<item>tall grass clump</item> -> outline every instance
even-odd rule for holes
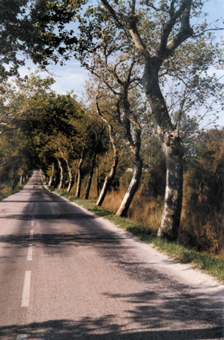
[[[10,182],[8,183],[1,183],[0,186],[0,201],[15,193],[19,191],[23,188],[24,185],[20,186],[19,183],[15,186],[10,184]]]
[[[206,133],[202,134],[195,145],[196,155],[191,161],[185,174],[184,178],[182,223],[179,238],[182,243],[189,245],[200,251],[204,251],[215,254],[219,254],[222,250],[223,246],[223,228],[224,224],[223,213],[223,169],[224,160],[223,145],[223,130],[211,130]]]

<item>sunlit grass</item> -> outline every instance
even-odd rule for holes
[[[74,202],[88,210],[97,215],[105,218],[113,222],[119,227],[124,229],[136,236],[144,242],[153,244],[157,249],[165,253],[169,256],[178,261],[182,263],[188,263],[193,265],[198,268],[203,270],[209,274],[216,278],[220,281],[224,282],[224,264],[223,259],[220,254],[220,257],[212,255],[202,252],[197,252],[196,250],[188,248],[175,242],[171,242],[164,239],[157,238],[155,229],[148,226],[147,227],[131,219],[123,218],[118,217],[112,213],[108,210],[101,207],[95,205],[96,200],[89,200],[79,199],[63,191],[56,191],[57,193],[73,202]]]

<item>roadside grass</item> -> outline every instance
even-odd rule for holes
[[[62,190],[53,190],[58,194],[83,207],[89,211],[97,215],[105,218],[117,225],[117,226],[126,230],[143,241],[151,244],[158,250],[166,254],[181,263],[188,263],[204,271],[217,279],[224,284],[224,263],[222,255],[216,256],[203,252],[199,252],[195,250],[182,245],[177,242],[173,242],[162,239],[156,237],[156,231],[134,221],[126,218],[122,218],[118,217],[109,211],[101,207],[95,206],[96,200],[90,199],[86,200],[75,197]]]
[[[13,189],[9,186],[3,184],[1,185],[0,186],[0,201],[1,201],[9,196],[18,192],[22,190],[24,186],[23,184],[22,186],[18,185],[15,189],[16,190],[11,190]]]

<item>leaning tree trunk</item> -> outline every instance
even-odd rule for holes
[[[140,181],[142,173],[142,160],[140,160],[135,166],[134,164],[134,169],[132,178],[127,191],[119,208],[116,214],[116,216],[123,217],[125,217],[135,194],[139,186]]]
[[[80,197],[81,187],[81,168],[78,168],[77,173],[77,181],[76,192],[75,196],[78,198]]]
[[[57,158],[58,163],[60,170],[60,180],[58,188],[60,190],[62,187],[63,183],[64,173],[63,168],[61,162],[59,158]]]
[[[69,193],[71,189],[72,185],[73,177],[72,178],[72,173],[71,169],[68,169],[69,177],[69,183],[67,188],[67,192]]]
[[[168,239],[173,240],[177,239],[181,213],[182,203],[183,172],[183,160],[182,162],[183,153],[182,148],[180,143],[180,139],[177,134],[173,133],[167,135],[165,141],[164,139],[163,148],[166,160],[166,180],[165,199],[163,211],[160,225],[157,236],[160,237],[164,237]]]
[[[65,159],[66,163],[69,176],[69,183],[67,188],[67,192],[69,193],[71,189],[72,185],[73,178],[72,174],[72,170],[70,166],[69,167],[69,163],[67,159]]]
[[[54,173],[54,162],[51,167],[51,174],[49,179],[48,186],[51,186],[53,181]]]
[[[110,172],[108,176],[106,176],[103,186],[96,204],[97,206],[101,206],[103,202],[109,187],[114,177],[116,170],[118,162],[118,156],[116,156],[112,165]]]
[[[93,175],[94,168],[96,156],[96,153],[94,153],[91,160],[91,165],[90,165],[91,167],[88,175],[86,188],[85,190],[84,197],[82,198],[87,199],[88,199],[91,186],[92,179]]]
[[[118,154],[114,139],[112,135],[112,130],[111,125],[107,122],[109,130],[109,134],[111,143],[113,147],[113,164],[112,164],[110,172],[108,176],[106,176],[103,186],[96,204],[97,206],[101,206],[103,202],[109,187],[115,175],[118,162]]]
[[[81,169],[83,161],[83,156],[81,156],[80,160],[79,158],[77,173],[77,179],[76,192],[75,197],[79,198],[80,197],[81,187]]]
[[[132,178],[127,191],[119,208],[117,212],[116,211],[116,216],[123,217],[127,216],[127,213],[136,192],[139,186],[141,178],[143,162],[140,155],[141,141],[141,127],[138,121],[138,117],[134,114],[130,108],[130,104],[128,100],[128,89],[125,85],[122,99],[123,103],[124,115],[123,122],[126,132],[126,137],[129,144],[130,150],[133,156],[134,165],[133,174]]]

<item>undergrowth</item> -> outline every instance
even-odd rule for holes
[[[117,226],[126,230],[132,234],[136,236],[144,242],[153,244],[157,249],[165,253],[169,256],[182,263],[188,263],[193,265],[198,268],[203,270],[214,277],[218,279],[219,281],[224,282],[224,269],[223,260],[221,254],[217,256],[203,252],[199,252],[189,247],[182,245],[177,242],[172,242],[162,239],[156,237],[156,230],[153,225],[151,229],[149,225],[146,226],[142,224],[128,218],[122,218],[118,217],[111,212],[107,209],[95,205],[96,200],[92,199],[87,200],[75,198],[74,196],[67,193],[62,190],[55,190],[58,194],[80,205],[86,209],[97,215],[105,218],[116,224]]]
[[[19,186],[21,185],[17,185],[15,189],[13,191],[12,187],[4,184],[0,184],[0,201],[1,201],[11,195],[20,191],[24,186],[25,185]]]

